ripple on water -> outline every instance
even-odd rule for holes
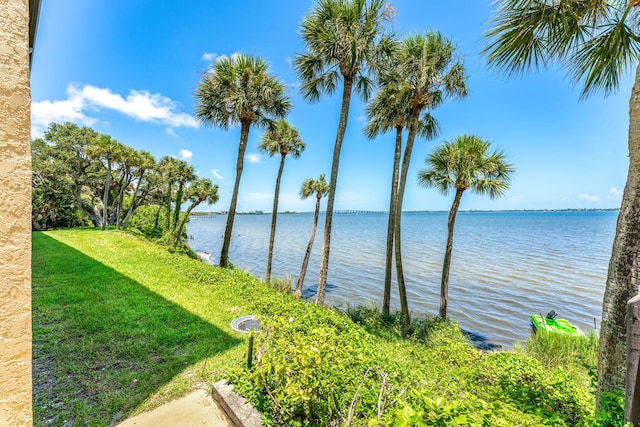
[[[457,219],[450,276],[449,313],[466,329],[480,332],[492,342],[507,346],[525,339],[530,333],[529,314],[554,310],[583,329],[593,328],[593,317],[599,319],[609,257],[615,229],[616,212],[532,212],[474,213],[462,212]],[[384,280],[387,214],[340,214],[334,216],[334,221],[328,281],[336,287],[327,291],[326,303],[338,305],[380,305]],[[438,312],[441,273],[446,235],[447,213],[404,213],[403,218],[403,264],[410,309],[417,314]],[[270,227],[270,215],[238,215],[235,220],[234,235],[230,249],[230,259],[237,267],[264,278]],[[297,278],[311,230],[313,214],[279,215],[274,254],[272,276]],[[200,217],[188,224],[187,229],[193,250],[210,253],[216,263],[221,246],[226,216]],[[321,216],[304,286],[311,289],[317,284],[324,220]],[[392,302],[393,309],[399,309],[394,271]]]

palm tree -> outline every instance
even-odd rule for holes
[[[382,310],[382,314],[390,315],[391,278],[392,272],[394,235],[396,216],[397,192],[399,177],[399,171],[402,148],[402,133],[409,121],[410,111],[410,92],[404,88],[396,73],[391,72],[382,80],[381,89],[367,106],[368,121],[364,130],[365,135],[370,139],[374,138],[380,134],[395,130],[396,134],[389,209],[386,250],[386,258]],[[419,136],[431,140],[437,136],[439,124],[430,114],[426,114],[419,123]]]
[[[597,400],[599,408],[603,393],[624,389],[626,366],[626,302],[638,293],[638,278],[640,274],[640,162],[640,99],[640,66],[637,61],[640,50],[640,40],[638,16],[640,1],[607,1],[601,0],[575,1],[500,0],[498,11],[486,36],[488,44],[485,50],[490,65],[509,74],[519,74],[531,68],[557,61],[566,66],[572,79],[584,82],[582,98],[598,93],[609,94],[618,88],[620,75],[636,66],[635,82],[630,99],[628,148],[629,152],[629,170],[617,223],[604,296],[599,347]]]
[[[184,160],[175,160],[174,166],[177,177],[178,188],[176,192],[173,218],[171,222],[171,231],[175,231],[178,225],[184,194],[184,189],[186,184],[196,178],[194,167],[190,165]]]
[[[170,156],[163,156],[160,160],[157,166],[158,172],[166,184],[166,191],[163,200],[163,205],[160,205],[156,214],[156,227],[157,229],[159,216],[162,209],[164,208],[165,212],[165,221],[163,233],[171,230],[171,206],[173,190],[173,185],[177,179],[178,172],[177,159]]]
[[[138,173],[136,185],[134,191],[129,209],[127,213],[124,221],[123,228],[128,228],[129,222],[132,214],[136,207],[137,198],[142,181],[146,171],[152,169],[155,165],[155,159],[152,154],[146,151],[138,151],[137,154],[135,166],[138,168]]]
[[[505,152],[498,150],[489,153],[490,144],[474,135],[462,135],[438,147],[427,157],[426,161],[428,168],[419,172],[418,180],[421,185],[428,188],[434,188],[444,195],[448,195],[450,191],[454,190],[455,194],[448,218],[448,234],[442,273],[439,316],[443,319],[447,317],[448,286],[455,220],[463,193],[469,189],[473,192],[480,195],[487,195],[492,199],[503,196],[509,188],[511,177],[514,171],[513,166],[505,161]]]
[[[316,232],[320,209],[320,204],[321,198],[327,195],[330,190],[329,186],[326,182],[324,174],[321,174],[317,180],[310,178],[308,178],[303,182],[300,193],[302,199],[305,199],[314,194],[316,195],[316,204],[314,214],[314,219],[312,231],[305,255],[302,265],[300,274],[295,289],[295,295],[300,297],[302,294],[302,289],[306,273],[308,263],[313,245]]]
[[[298,130],[285,120],[281,119],[276,123],[274,127],[263,134],[262,140],[258,147],[262,151],[272,157],[277,153],[281,154],[281,159],[276,182],[273,206],[267,265],[266,274],[266,281],[270,283],[273,249],[275,237],[279,195],[281,179],[286,156],[290,155],[294,158],[298,158],[306,147],[300,138]]]
[[[197,101],[195,116],[204,124],[218,126],[224,129],[240,124],[241,128],[236,168],[235,183],[228,213],[219,265],[223,268],[227,266],[230,242],[235,215],[240,181],[249,132],[252,125],[263,127],[271,125],[274,119],[284,118],[292,106],[286,93],[284,85],[268,72],[268,64],[260,58],[242,54],[235,54],[230,57],[222,56],[214,62],[212,70],[204,75],[196,90],[195,96]]]
[[[333,94],[341,79],[343,84],[340,117],[334,145],[324,232],[324,240],[316,299],[316,304],[323,305],[328,267],[333,212],[341,148],[347,124],[351,98],[353,90],[366,101],[371,93],[373,82],[370,78],[370,72],[375,70],[392,49],[394,43],[392,38],[384,35],[383,23],[389,15],[384,0],[319,0],[301,22],[301,37],[307,49],[306,53],[297,55],[294,60],[294,67],[302,82],[301,90],[304,98],[312,102],[318,101],[322,93]]]
[[[427,114],[446,100],[467,96],[466,80],[463,64],[457,61],[454,44],[438,32],[428,32],[407,37],[400,44],[394,56],[394,64],[398,78],[402,80],[403,89],[410,92],[409,102],[410,106],[407,141],[405,147],[397,192],[396,213],[394,230],[395,234],[395,247],[396,269],[401,309],[404,320],[407,324],[410,320],[403,270],[401,251],[401,220],[403,200],[410,161],[415,138],[420,129],[420,116]]]
[[[192,210],[203,202],[210,204],[215,204],[219,200],[218,191],[218,185],[212,185],[211,179],[203,178],[195,178],[186,190],[185,195],[187,199],[192,201],[184,215],[175,229],[173,248],[175,248],[180,240],[182,234],[186,223]]]

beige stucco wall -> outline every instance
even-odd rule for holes
[[[31,334],[31,233],[30,212],[31,208],[30,117],[30,92],[28,43],[29,31],[28,0],[0,0],[0,426],[32,426]]]

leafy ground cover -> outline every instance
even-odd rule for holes
[[[406,328],[398,317],[381,318],[374,310],[355,309],[339,312],[301,302],[240,271],[212,267],[126,233],[88,229],[39,232],[33,234],[34,401],[36,426],[110,425],[222,377],[230,378],[239,390],[263,413],[265,425],[308,426],[348,425],[391,426],[499,426],[593,426],[593,390],[589,374],[593,372],[592,342],[578,345],[575,357],[550,357],[542,342],[508,352],[483,353],[470,346],[455,324],[423,318]],[[258,313],[266,329],[256,335],[256,358],[252,369],[244,366],[247,337],[233,332],[228,324],[235,316]],[[535,358],[536,353],[545,354],[546,358]]]

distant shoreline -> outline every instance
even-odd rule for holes
[[[459,210],[463,213],[506,213],[529,212],[533,213],[538,212],[606,212],[619,211],[619,208],[565,208],[563,209],[524,209],[502,210],[479,210],[475,209],[467,210]],[[388,211],[354,210],[335,210],[334,214],[388,214]],[[192,212],[190,216],[204,216],[227,215],[227,211],[216,211],[212,212]],[[409,211],[403,211],[403,214],[426,213],[445,213],[449,210],[413,210]],[[272,212],[254,211],[252,212],[237,212],[238,215],[271,215]],[[291,211],[278,212],[279,215],[296,214],[312,214],[314,211],[303,211],[301,212]],[[327,211],[322,211],[319,213],[323,214]]]

